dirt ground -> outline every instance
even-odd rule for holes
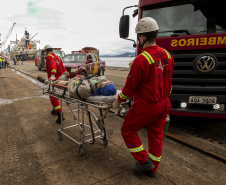
[[[57,130],[61,127],[55,123],[56,117],[50,114],[52,108],[48,96],[42,94],[41,88],[31,81],[16,73],[11,69],[0,69],[0,76],[0,168],[0,184],[4,184],[9,185],[13,184],[38,185],[70,185],[74,184],[87,185],[93,184],[102,185],[133,185],[151,184],[168,185],[172,184],[201,185],[211,184],[212,185],[221,185],[226,183],[226,168],[225,164],[175,142],[169,139],[165,140],[161,162],[157,174],[157,178],[151,179],[143,174],[136,176],[132,174],[131,169],[136,162],[129,153],[121,136],[120,129],[124,119],[117,117],[113,117],[106,119],[105,124],[108,139],[108,146],[103,146],[103,141],[98,140],[92,145],[84,143],[85,155],[80,157],[78,154],[78,145],[71,140],[63,136],[62,142],[58,140]],[[116,70],[109,67],[105,73],[108,79],[114,81],[117,89],[121,89],[125,82],[129,70]],[[12,66],[13,67],[22,69],[35,76],[40,75],[46,76],[46,72],[38,70],[33,63],[24,61],[24,65]],[[146,150],[148,145],[147,142],[145,128],[139,134]],[[64,122],[70,125],[72,120],[67,114]],[[72,130],[79,137],[79,130]]]

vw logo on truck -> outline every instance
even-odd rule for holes
[[[204,74],[210,73],[214,71],[216,69],[217,65],[218,62],[216,57],[214,55],[208,54],[204,54],[199,56],[194,60],[194,69],[198,72]]]

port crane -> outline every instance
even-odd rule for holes
[[[0,43],[0,48],[2,48],[5,44],[8,38],[12,32],[14,27],[16,23],[14,23],[7,34],[2,43]]]

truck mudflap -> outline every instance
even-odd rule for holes
[[[194,110],[187,110],[178,108],[178,109],[171,108],[169,115],[172,116],[176,116],[193,117],[210,118],[222,119],[226,119],[226,112],[210,111]]]

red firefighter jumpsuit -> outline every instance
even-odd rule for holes
[[[132,105],[127,114],[121,129],[122,136],[132,156],[141,164],[145,163],[148,156],[156,167],[150,171],[156,173],[161,158],[162,150],[162,143],[165,123],[167,115],[171,107],[171,104],[169,98],[171,92],[172,74],[174,66],[174,61],[171,55],[165,50],[156,45],[151,47],[144,48],[143,52],[134,59],[124,87],[123,86],[122,92],[118,95],[118,99],[123,102],[132,98],[135,94],[137,99]],[[137,133],[142,127],[146,127],[149,147],[148,153],[144,148],[140,139]]]
[[[47,55],[46,60],[46,67],[48,78],[49,79],[53,73],[54,76],[55,74],[56,80],[66,71],[67,71],[63,65],[62,60],[57,56],[53,53],[51,53]],[[59,102],[56,98],[50,96],[50,100],[56,113],[60,112],[61,108]],[[67,73],[67,77],[69,78],[69,73]]]

